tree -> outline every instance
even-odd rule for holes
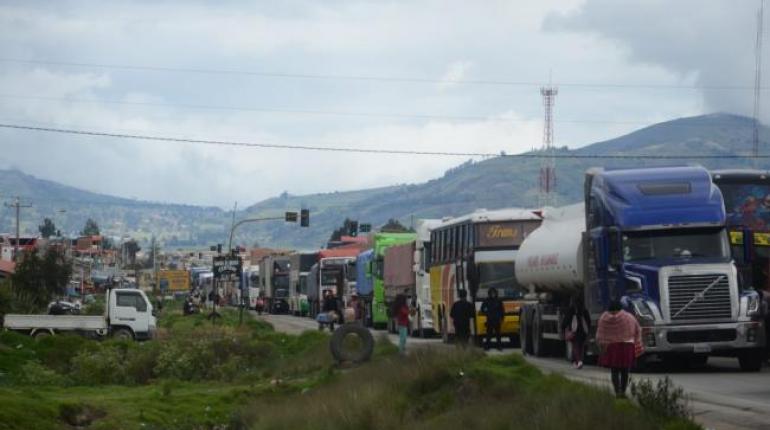
[[[56,235],[56,227],[53,221],[49,218],[44,218],[43,224],[39,225],[39,231],[42,237],[46,239],[52,236]]]
[[[334,230],[331,235],[329,241],[332,242],[339,241],[343,235],[349,235],[352,220],[346,217],[342,226]]]
[[[50,248],[42,255],[36,250],[25,254],[23,258],[17,266],[12,278],[12,293],[16,308],[19,312],[32,313],[43,311],[51,300],[66,293],[66,289],[72,273],[72,266],[62,251],[55,248]]]
[[[100,230],[97,222],[90,218],[86,222],[84,227],[82,231],[81,230],[81,235],[85,236],[89,236],[100,235]]]
[[[394,233],[401,233],[414,232],[403,225],[395,218],[391,218],[380,230],[381,232]]]
[[[141,249],[136,240],[132,239],[124,243],[123,246],[125,251],[127,260],[128,260],[130,265],[134,265],[136,262],[136,255]]]
[[[110,250],[115,248],[115,246],[114,241],[110,238],[106,236],[102,238],[102,249],[105,250]]]

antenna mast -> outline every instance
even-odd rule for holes
[[[544,125],[543,144],[542,151],[545,155],[541,160],[540,176],[539,181],[540,186],[539,191],[539,207],[555,206],[555,197],[554,193],[556,182],[555,164],[553,142],[553,108],[558,89],[551,85],[549,77],[549,85],[541,88],[540,92],[542,97],[545,112],[544,117]]]

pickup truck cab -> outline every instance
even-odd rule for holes
[[[99,338],[109,336],[123,339],[144,340],[154,337],[157,326],[157,322],[153,306],[144,292],[138,289],[118,288],[106,291],[105,310],[105,315],[99,316],[73,315],[31,315],[11,314],[5,315],[3,325],[6,330],[11,330],[37,337],[66,332],[78,333],[86,336]]]

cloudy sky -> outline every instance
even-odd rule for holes
[[[538,86],[550,79],[560,88],[556,104],[556,145],[578,147],[668,119],[718,111],[751,112],[757,0],[677,0],[417,1],[109,1],[5,1],[0,6],[0,119],[1,123],[173,137],[301,145],[467,152],[522,152],[542,145],[542,106]],[[284,191],[301,194],[424,181],[465,160],[456,157],[344,154],[138,141],[0,129],[0,168],[17,168],[37,176],[94,191],[149,200],[224,206],[245,206]]]

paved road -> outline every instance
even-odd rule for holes
[[[696,420],[708,428],[721,430],[770,429],[770,369],[766,368],[760,373],[740,373],[736,359],[724,358],[711,358],[706,366],[698,369],[676,371],[653,367],[643,373],[634,374],[631,378],[649,378],[655,381],[669,375],[675,384],[684,388],[691,397]],[[587,366],[580,370],[573,369],[568,363],[561,359],[527,357],[528,361],[546,371],[560,373],[572,379],[603,386],[609,387],[609,376],[605,370],[597,367]],[[317,330],[317,324],[311,319],[272,315],[260,317],[272,324],[276,330],[296,334],[306,330]],[[442,345],[438,339],[419,339],[409,338],[409,345]],[[388,335],[392,342],[397,343],[397,335]],[[520,350],[506,349],[505,353]],[[376,334],[385,333],[376,330]],[[499,354],[495,351],[490,354]]]

